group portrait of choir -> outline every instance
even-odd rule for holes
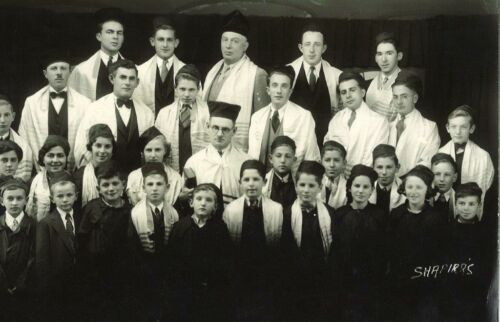
[[[489,153],[468,138],[476,129],[474,108],[464,105],[450,108],[445,126],[450,138],[444,145],[435,122],[424,117],[417,107],[423,88],[420,77],[398,67],[403,55],[396,34],[384,31],[375,38],[373,56],[380,70],[370,82],[357,72],[337,69],[321,57],[327,48],[322,29],[312,22],[304,26],[298,46],[300,58],[265,71],[247,57],[249,22],[238,10],[227,16],[219,34],[221,58],[203,78],[196,66],[182,62],[174,53],[179,43],[174,25],[162,16],[153,20],[149,41],[156,54],[140,65],[120,55],[126,28],[121,9],[104,9],[96,12],[96,39],[100,48],[87,60],[75,65],[59,51],[43,54],[43,72],[48,84],[26,99],[20,115],[18,132],[11,127],[16,115],[7,92],[0,96],[0,321],[483,321],[490,270],[484,219],[484,198],[494,179],[494,167]]]

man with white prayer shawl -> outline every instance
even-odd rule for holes
[[[339,110],[339,98],[337,94],[338,79],[342,71],[330,65],[327,61],[322,59],[322,55],[326,51],[327,46],[322,29],[317,24],[308,24],[302,29],[301,40],[298,47],[302,55],[290,64],[293,68],[295,72],[295,77],[293,83],[293,92],[290,98],[291,101],[310,111],[316,124],[315,131],[319,147],[328,129],[328,123],[333,115]]]
[[[122,46],[124,39],[124,21],[125,15],[120,9],[114,8],[105,8],[96,12],[95,16],[97,28],[96,38],[100,45],[100,49],[88,59],[77,65],[73,70],[69,79],[68,85],[81,94],[94,101],[112,92],[113,87],[108,78],[108,69],[111,64],[124,57],[118,52]]]
[[[294,70],[289,66],[281,66],[271,70],[268,77],[268,93],[271,98],[271,103],[253,114],[251,120],[249,132],[249,149],[248,153],[251,157],[260,161],[266,165],[266,171],[269,171],[272,167],[269,156],[271,153],[271,146],[274,140],[278,136],[285,135],[291,138],[296,143],[296,160],[292,168],[294,174],[298,166],[303,160],[307,160],[320,161],[320,153],[315,133],[315,122],[310,112],[288,100],[292,91],[291,84],[294,78]]]
[[[222,28],[221,43],[221,51],[223,59],[216,63],[207,74],[204,85],[203,100],[208,101],[217,101],[230,103],[241,107],[241,111],[238,116],[235,126],[237,130],[233,138],[233,142],[234,146],[246,153],[248,150],[248,133],[251,115],[256,111],[269,103],[269,99],[266,89],[266,83],[267,73],[261,68],[254,64],[246,54],[246,51],[249,45],[248,39],[249,27],[248,22],[244,16],[238,11],[234,11],[228,16],[227,21]]]
[[[336,141],[344,146],[347,151],[347,164],[345,170],[347,177],[353,165],[360,164],[368,166],[372,166],[372,150],[379,144],[384,143],[388,143],[389,129],[389,124],[386,118],[371,110],[363,100],[365,93],[365,89],[363,88],[364,80],[358,73],[348,71],[342,73],[339,78],[339,88],[341,99],[345,108],[338,112],[329,123],[328,132],[324,138],[324,142],[331,140]]]
[[[476,182],[483,192],[481,203],[481,208],[478,214],[479,221],[482,217],[484,204],[484,199],[486,192],[491,186],[494,179],[494,167],[489,153],[470,140],[470,136],[475,130],[474,112],[470,106],[462,105],[453,110],[449,115],[446,127],[447,131],[450,135],[451,139],[449,142],[439,149],[439,152],[450,154],[457,164],[458,177],[456,183],[458,184],[470,182]]]
[[[5,95],[0,95],[0,116],[3,117],[3,124],[0,124],[0,136],[1,140],[14,142],[21,149],[22,155],[22,159],[17,160],[19,161],[14,177],[19,178],[25,182],[28,182],[31,178],[33,166],[33,158],[34,156],[28,142],[11,128],[13,122],[15,117],[15,113],[12,105],[9,99]]]
[[[146,104],[157,116],[160,110],[174,102],[175,77],[179,71],[185,64],[177,58],[174,52],[180,42],[176,35],[176,30],[169,21],[162,17],[158,17],[153,20],[153,31],[149,40],[151,45],[155,51],[155,55],[138,67],[140,83],[138,87],[134,93],[134,97]]]
[[[113,85],[113,93],[107,95],[94,102],[88,107],[84,117],[81,121],[75,142],[75,158],[77,165],[82,166],[89,162],[89,154],[86,149],[86,145],[88,141],[88,132],[91,126],[98,123],[103,123],[108,125],[114,135],[116,142],[116,146],[114,152],[115,159],[121,161],[117,164],[123,172],[128,175],[131,171],[140,167],[140,151],[138,145],[139,136],[154,124],[154,114],[149,108],[139,101],[132,99],[133,93],[139,82],[137,75],[137,70],[134,63],[129,60],[120,60],[111,65],[109,78]]]
[[[67,85],[70,72],[70,61],[62,52],[50,52],[43,58],[43,73],[49,84],[26,99],[22,112],[19,128],[19,134],[29,143],[32,153],[32,159],[37,160],[38,152],[45,141],[48,135],[59,135],[67,139],[70,145],[71,150],[68,161],[68,169],[72,170],[75,165],[73,154],[75,143],[76,134],[81,120],[86,110],[90,104],[90,100]],[[35,166],[37,171],[41,171],[37,161]]]
[[[240,170],[242,163],[246,160],[250,159],[250,156],[243,152],[232,144],[231,141],[237,130],[235,124],[240,110],[240,106],[222,102],[208,102],[210,117],[207,127],[210,138],[210,144],[205,148],[199,151],[189,158],[186,162],[183,175],[186,183],[193,179],[199,184],[204,183],[213,183],[222,190],[224,202],[226,204],[240,197],[239,180]],[[184,189],[185,194],[192,189]]]
[[[392,86],[393,96],[393,103],[397,112],[397,117],[390,125],[390,129],[389,144],[395,146],[396,150],[396,154],[400,163],[400,168],[398,174],[401,178],[417,165],[423,165],[430,168],[432,156],[438,151],[440,143],[440,139],[436,123],[425,118],[422,115],[415,107],[422,89],[422,85],[420,79],[411,73],[401,72]]]
[[[160,111],[155,122],[155,126],[168,138],[171,148],[168,164],[174,169],[179,172],[183,169],[188,158],[208,145],[209,139],[206,125],[209,118],[208,104],[198,96],[200,85],[201,75],[194,65],[188,64],[181,68],[175,78],[175,86],[176,100],[171,104]]]
[[[372,110],[386,117],[391,122],[396,116],[396,111],[394,107],[391,103],[392,99],[392,85],[401,70],[398,65],[403,57],[403,53],[400,48],[398,41],[393,33],[389,32],[382,32],[376,36],[375,41],[376,47],[375,60],[380,69],[377,75],[371,81],[366,94],[366,103]]]

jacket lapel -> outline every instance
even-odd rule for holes
[[[70,252],[73,254],[75,253],[74,243],[71,239],[67,232],[60,216],[57,210],[53,210],[55,211],[51,214],[51,224],[56,232],[60,235],[61,239]],[[74,218],[75,223],[75,225],[77,221],[76,218]],[[76,228],[75,226],[75,230],[76,232]]]
[[[5,215],[0,217],[0,264],[1,264],[5,263],[6,259],[7,249],[8,245],[7,244],[7,239],[6,228],[7,228],[5,220]]]

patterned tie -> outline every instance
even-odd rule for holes
[[[388,78],[386,75],[383,80],[383,85],[384,85],[388,82]]]
[[[356,111],[352,111],[351,114],[351,115],[348,121],[348,126],[350,129],[352,125],[355,120],[356,116]]]
[[[405,125],[404,121],[405,119],[405,115],[401,115],[401,119],[396,123],[397,136],[396,145],[399,140],[401,135],[405,129]]]
[[[66,218],[66,230],[71,237],[74,237],[74,228],[73,224],[71,220],[71,215],[70,213],[66,213],[65,220]]]
[[[162,80],[164,83],[167,76],[168,72],[167,63],[168,65],[168,60],[164,60],[161,65],[160,76]]]
[[[180,123],[183,128],[186,128],[190,126],[191,120],[190,116],[191,114],[191,106],[188,104],[183,104],[181,109],[180,116]]]
[[[309,80],[310,90],[313,91],[314,91],[316,83],[316,77],[314,72],[316,67],[312,66],[310,68]]]
[[[19,222],[18,223],[17,218],[14,218],[12,226],[12,231],[15,232],[18,230]]]
[[[280,124],[279,114],[277,110],[274,111],[274,112],[271,120],[273,132],[276,133],[278,131]]]

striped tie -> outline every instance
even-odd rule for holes
[[[190,126],[191,120],[190,116],[191,112],[191,106],[187,104],[183,104],[182,107],[180,115],[180,123],[183,128],[186,128]]]

